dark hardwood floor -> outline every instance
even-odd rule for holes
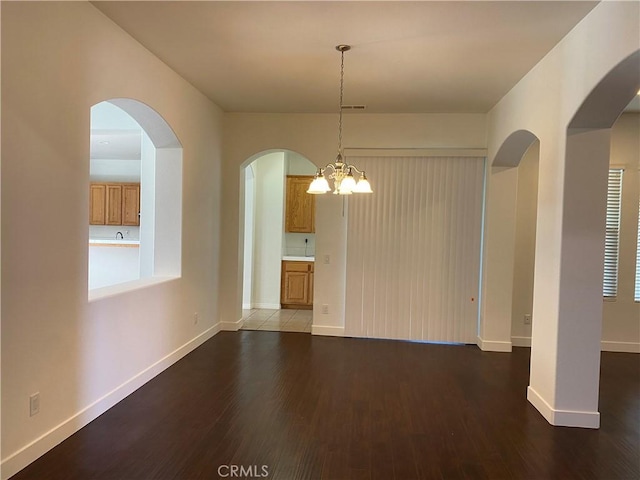
[[[551,427],[526,399],[530,350],[517,347],[512,354],[483,352],[474,346],[452,346],[390,341],[317,337],[306,334],[253,331],[220,333],[21,472],[12,479],[113,480],[251,478],[287,479],[461,479],[640,479],[640,356],[632,354],[603,353],[601,371],[600,430]]]

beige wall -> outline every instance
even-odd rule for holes
[[[223,183],[223,218],[221,276],[226,280],[221,286],[221,322],[235,324],[241,317],[241,286],[240,267],[243,235],[239,230],[241,187],[241,167],[261,152],[276,149],[291,150],[322,166],[335,160],[337,144],[337,114],[251,114],[225,113],[223,175],[230,180]],[[349,114],[344,117],[344,143],[347,153],[357,154],[358,148],[375,149],[483,149],[486,142],[485,116],[477,114],[434,114],[430,115],[408,114]],[[316,228],[316,255],[314,303],[314,333],[341,335],[344,327],[345,221],[342,199],[329,194],[317,199]],[[329,305],[329,314],[321,314],[318,307],[323,304]],[[329,256],[329,264],[324,263],[325,256]],[[371,178],[372,187],[375,191],[375,180]]]
[[[218,242],[220,226],[220,161],[222,114],[216,106],[86,2],[3,2],[2,7],[2,350],[2,477],[7,477],[70,434],[215,332],[218,315]],[[183,146],[183,231],[182,278],[173,281],[88,303],[87,276],[87,240],[90,106],[113,97],[134,98],[152,107],[170,124]],[[40,392],[40,414],[29,418],[29,395]],[[199,312],[199,322],[194,325],[194,313]]]

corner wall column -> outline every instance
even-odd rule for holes
[[[598,400],[602,311],[602,292],[607,184],[610,144],[610,130],[573,130],[566,137],[566,149],[561,138],[556,145],[541,145],[536,246],[530,382],[527,398],[552,425],[592,428],[599,428]]]

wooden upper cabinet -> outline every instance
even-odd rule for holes
[[[315,195],[307,194],[306,192],[314,176],[287,175],[286,192],[285,231],[295,233],[315,233]]]
[[[122,225],[122,185],[118,185],[106,184],[106,225]]]
[[[135,226],[139,225],[140,190],[140,186],[137,184],[122,184],[122,225],[131,226]]]
[[[90,183],[90,216],[89,221],[90,225],[116,225],[135,226],[139,225],[140,191],[140,184],[136,183]]]
[[[90,188],[89,225],[104,225],[106,221],[106,184],[91,184]]]

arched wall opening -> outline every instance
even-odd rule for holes
[[[500,146],[488,171],[487,186],[483,262],[483,286],[478,345],[482,350],[501,351],[511,351],[513,342],[512,321],[515,306],[514,297],[520,293],[514,290],[514,278],[516,267],[521,268],[516,263],[517,248],[516,239],[519,232],[517,222],[519,191],[520,164],[526,153],[532,151],[532,145],[539,143],[538,137],[532,132],[527,130],[517,130],[509,135]]]
[[[305,157],[291,150],[267,150],[254,155],[240,165],[240,227],[239,238],[242,246],[239,261],[239,270],[242,274],[242,302],[243,316],[239,326],[254,329],[260,326],[255,321],[259,316],[262,323],[266,316],[281,308],[282,276],[282,261],[294,257],[302,261],[314,262],[315,249],[315,231],[302,233],[289,232],[285,229],[287,209],[287,178],[293,176],[309,176],[309,183],[317,167]],[[304,305],[300,308],[311,308]]]
[[[143,103],[132,99],[118,98],[98,103],[92,107],[91,143],[90,200],[89,254],[89,299],[96,299],[181,276],[182,206],[182,147],[171,127],[155,110]],[[102,218],[99,209],[104,208]],[[138,216],[138,222],[132,221]]]
[[[640,48],[621,61],[602,78],[582,103],[567,125],[565,180],[567,186],[566,197],[569,201],[584,205],[593,202],[588,215],[597,218],[600,229],[587,228],[586,219],[573,215],[574,229],[580,229],[586,243],[593,244],[594,254],[584,261],[573,259],[576,270],[583,277],[591,276],[590,289],[582,288],[583,306],[602,313],[585,326],[593,330],[599,341],[594,346],[594,372],[599,365],[599,351],[640,352],[640,305],[634,298],[636,268],[640,268],[637,250],[640,186],[640,108],[631,109],[637,101],[640,89]],[[621,172],[620,192],[615,187],[609,192],[609,172],[613,169]],[[614,212],[608,207],[609,193],[619,199],[617,227],[612,224]],[[615,284],[615,293],[604,293],[605,263],[610,267],[613,261],[617,264],[614,270],[606,269],[606,285]],[[585,263],[591,263],[590,270],[585,270]]]
[[[538,203],[537,223],[538,233],[536,247],[530,380],[527,396],[530,401],[552,425],[600,428],[599,399],[600,362],[603,345],[603,283],[607,198],[607,183],[611,152],[611,128],[640,86],[640,57],[636,51],[604,74],[566,123],[566,130],[558,137],[564,140],[562,147],[555,146],[556,157],[544,151],[540,160],[540,197]],[[639,346],[636,326],[636,335],[635,346]]]
[[[534,284],[538,190],[538,180],[540,143],[536,137],[533,142],[526,150],[517,165],[517,187],[515,209],[516,209],[513,280],[513,289],[511,303],[511,340],[513,346],[531,346],[531,340]]]

